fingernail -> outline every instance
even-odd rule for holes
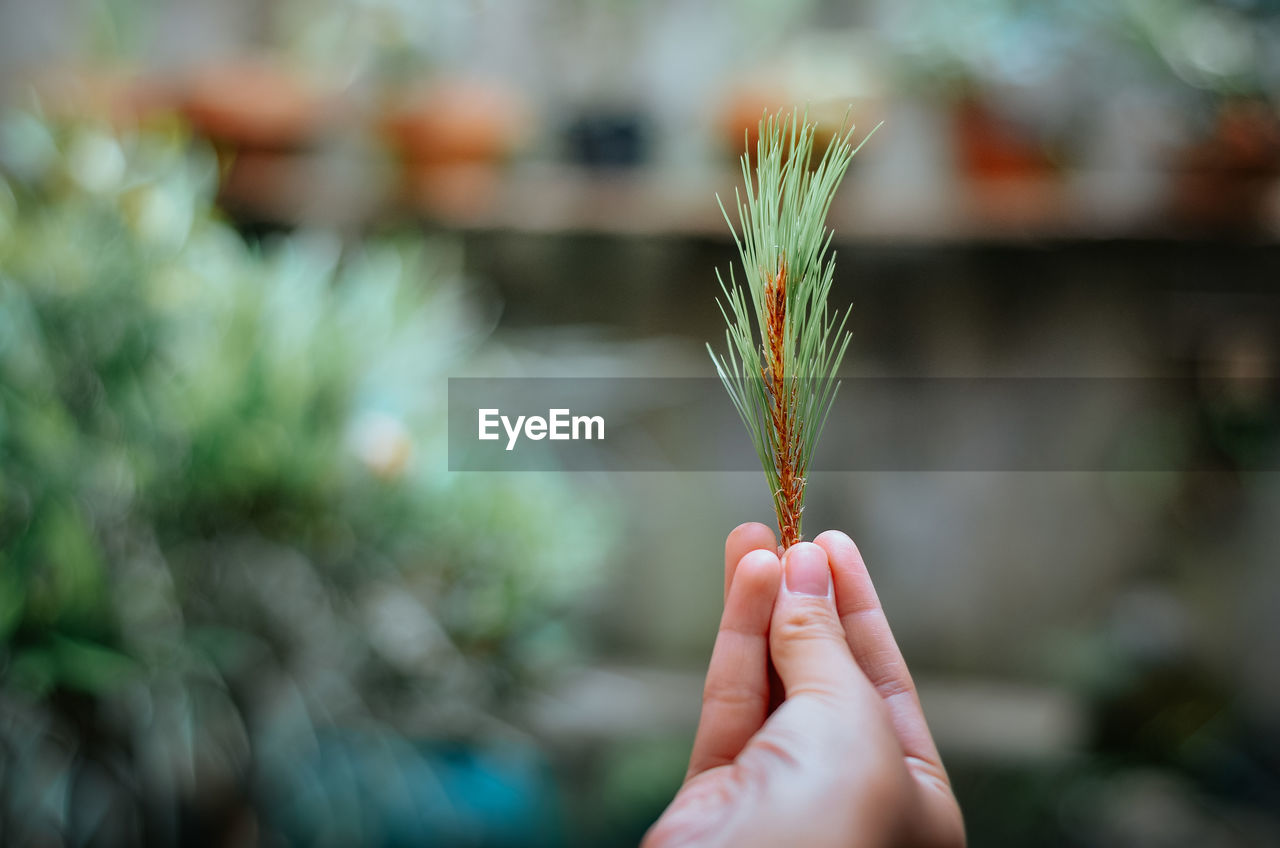
[[[812,543],[800,542],[790,548],[785,554],[784,561],[786,587],[790,593],[822,597],[828,595],[830,590],[830,573],[825,552],[818,546]]]

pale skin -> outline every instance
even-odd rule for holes
[[[856,545],[843,532],[827,531],[782,553],[769,527],[751,522],[730,532],[725,549],[725,606],[705,683],[702,711],[686,778],[672,803],[644,839],[644,848],[687,846],[804,846],[812,848],[863,846],[915,846],[957,848],[966,844],[961,813],[922,712],[916,690]]]

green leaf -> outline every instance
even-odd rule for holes
[[[137,663],[129,657],[103,645],[53,634],[51,638],[51,649],[57,681],[68,688],[95,694],[111,691],[128,682],[139,670]]]
[[[24,583],[14,564],[0,552],[0,641],[6,641],[20,622],[25,604],[26,594]]]

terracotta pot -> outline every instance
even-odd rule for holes
[[[1172,215],[1178,223],[1199,227],[1233,229],[1261,225],[1264,208],[1280,175],[1280,117],[1269,103],[1253,100],[1233,100],[1222,105],[1210,133],[1199,142],[1183,150],[1175,159],[1171,195]]]
[[[326,95],[313,83],[301,76],[265,61],[247,60],[237,63],[205,68],[190,78],[183,101],[183,112],[196,130],[221,145],[265,151],[290,151],[309,147],[336,118],[339,104],[336,96]]]
[[[381,120],[381,132],[395,151],[410,165],[436,165],[448,163],[492,163],[504,159],[514,151],[525,134],[528,122],[527,112],[519,98],[507,89],[483,82],[454,80],[436,82],[395,99]]]
[[[852,102],[845,100],[830,100],[803,104],[780,88],[742,88],[731,92],[726,96],[717,124],[724,151],[736,161],[745,150],[754,165],[761,119],[767,114],[771,115],[798,107],[815,126],[814,152],[812,165],[816,166],[823,152],[842,125],[847,129],[846,115],[858,127],[869,131],[882,111],[877,101],[863,100]]]
[[[965,98],[956,104],[953,118],[958,166],[966,176],[978,180],[1024,178],[1048,175],[1055,169],[1044,145],[1026,130],[1003,118],[977,98]]]
[[[754,155],[759,136],[759,123],[766,113],[775,113],[784,108],[788,101],[784,92],[779,89],[739,89],[729,93],[725,98],[717,123],[718,136],[726,155],[736,159],[746,150]]]

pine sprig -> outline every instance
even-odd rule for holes
[[[716,369],[748,431],[770,485],[784,548],[800,540],[807,469],[838,388],[837,371],[851,337],[845,328],[849,310],[840,315],[827,309],[834,270],[834,254],[830,249],[832,233],[824,223],[837,188],[855,154],[871,133],[856,148],[851,145],[853,127],[832,139],[816,167],[811,168],[816,127],[797,115],[780,113],[762,118],[753,172],[750,153],[741,156],[744,190],[734,192],[740,227],[735,227],[721,201],[720,206],[741,256],[746,285],[738,286],[731,266],[728,285],[716,270],[724,298],[718,302],[726,321],[727,354],[719,356],[707,345]]]

